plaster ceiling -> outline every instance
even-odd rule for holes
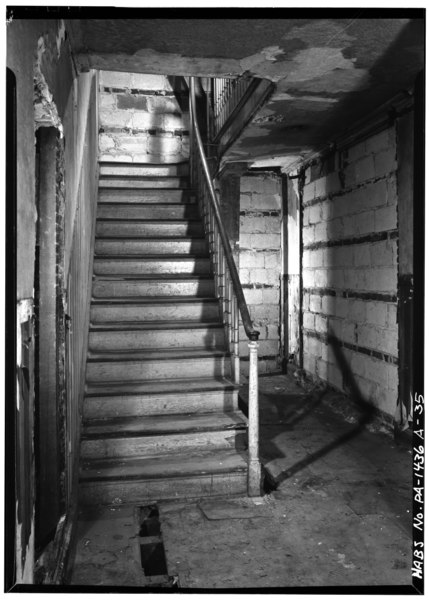
[[[288,19],[95,19],[70,21],[73,50],[82,69],[90,68],[176,75],[216,76],[235,76],[246,73],[275,82],[275,91],[238,140],[228,151],[227,159],[233,161],[263,160],[273,161],[282,156],[286,163],[313,150],[340,132],[350,123],[360,118],[402,90],[410,90],[417,74],[424,66],[424,19],[394,18],[365,18],[366,10],[356,10],[347,18]]]

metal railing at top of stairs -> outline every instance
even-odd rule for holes
[[[228,345],[232,358],[232,364],[235,384],[239,384],[239,312],[249,343],[249,391],[248,414],[248,496],[259,496],[261,492],[261,468],[259,455],[258,359],[257,355],[259,331],[254,328],[246,302],[228,237],[223,224],[219,205],[206,158],[197,119],[195,92],[195,77],[190,77],[190,160],[191,182],[197,193],[213,260],[216,292],[221,304]]]
[[[233,78],[211,78],[211,100],[213,116],[213,136],[216,137],[237,107],[254,80],[250,77],[243,75],[244,76]]]

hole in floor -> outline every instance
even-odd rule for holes
[[[159,518],[159,513],[158,509],[155,504],[147,507],[142,507],[140,510],[140,525],[139,536],[144,537],[161,535],[161,532]]]
[[[141,559],[141,564],[144,570],[146,576],[167,575],[167,567],[165,557],[164,547],[162,542],[157,542],[153,543],[145,543],[140,545]]]
[[[168,575],[168,571],[164,545],[162,538],[162,534],[158,508],[155,503],[154,504],[139,508],[138,518],[140,558],[146,579],[149,586],[170,587],[179,587],[177,579]]]

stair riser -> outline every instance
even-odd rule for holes
[[[127,297],[180,296],[210,297],[214,295],[214,283],[212,280],[176,281],[131,281],[95,281],[93,284],[93,298],[114,297]]]
[[[85,439],[81,440],[81,460],[87,460],[106,459],[111,458],[157,456],[190,451],[206,451],[235,448],[246,449],[247,432],[243,431],[227,430],[229,431],[211,431],[150,436],[134,437],[93,439],[89,440]]]
[[[191,190],[171,189],[156,189],[138,190],[116,189],[100,189],[98,196],[98,203],[119,203],[154,204],[171,204],[178,203],[189,204],[187,203],[196,204],[195,195]]]
[[[163,179],[162,178],[158,179],[155,177],[142,178],[134,177],[129,178],[125,177],[114,177],[112,178],[104,176],[99,178],[99,188],[115,188],[138,189],[151,189],[155,188],[160,189],[164,188],[164,189],[187,188],[189,184],[189,181],[187,177],[170,177]]]
[[[230,376],[230,359],[226,357],[203,357],[205,358],[152,360],[132,361],[107,361],[87,362],[87,383],[100,383],[112,381],[141,381],[163,379],[225,377]]]
[[[98,222],[96,228],[96,234],[98,238],[107,237],[180,237],[190,237],[194,236],[203,237],[204,233],[202,224],[198,221],[185,221],[182,223],[170,223],[166,222],[158,223],[147,223],[117,222],[114,221],[110,222]]]
[[[103,306],[91,306],[91,323],[106,323],[110,322],[145,321],[143,322],[170,320],[215,321],[219,318],[219,308],[217,303],[202,303],[155,305],[129,306],[125,305]]]
[[[196,347],[210,349],[223,349],[225,344],[223,328],[205,328],[207,329],[169,330],[129,331],[90,332],[89,339],[89,348],[94,351],[117,350],[140,350],[156,348],[167,348]]]
[[[145,205],[132,204],[128,205],[120,204],[104,204],[98,205],[97,212],[97,219],[110,219],[114,220],[123,219],[131,220],[135,219],[140,220],[187,220],[199,220],[199,212],[195,205]]]
[[[154,260],[146,259],[94,259],[94,275],[117,275],[122,274],[126,275],[169,274],[191,274],[206,275],[210,274],[211,269],[210,260],[207,258],[183,260],[168,260],[167,258]]]
[[[101,240],[96,240],[95,245],[95,253],[98,255],[131,255],[135,254],[142,255],[169,255],[182,254],[207,255],[208,251],[208,246],[205,239],[196,238],[187,240]]]
[[[144,504],[159,500],[185,499],[215,496],[245,495],[247,491],[247,472],[234,472],[218,475],[208,475],[203,476],[160,479],[154,480],[136,480],[113,482],[80,482],[79,501],[82,505],[105,505],[123,503],[129,503]]]
[[[194,414],[212,412],[229,412],[238,409],[238,391],[230,391],[200,392],[189,394],[179,390],[177,394],[150,394],[142,396],[110,396],[86,398],[84,404],[84,420],[134,416],[149,416],[161,414]]]
[[[100,176],[114,176],[167,177],[178,177],[176,176],[184,177],[188,176],[189,171],[189,167],[188,163],[168,164],[157,165],[151,164],[139,164],[127,163],[123,164],[119,163],[100,163]]]

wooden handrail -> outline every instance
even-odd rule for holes
[[[220,213],[219,205],[214,188],[204,151],[200,132],[196,116],[195,95],[195,78],[190,76],[190,104],[191,130],[197,145],[210,195],[211,203],[219,230],[219,233],[225,254],[225,258],[229,269],[234,292],[236,296],[239,309],[246,334],[249,340],[254,341],[258,340],[260,332],[254,328],[246,302],[236,266],[232,253],[231,246],[224,227]]]

